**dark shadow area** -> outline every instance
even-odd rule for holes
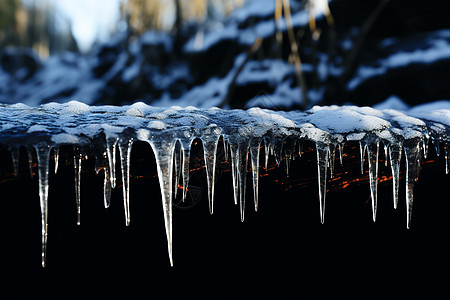
[[[445,195],[449,177],[445,172],[444,160],[431,147],[428,159],[423,162],[420,178],[415,187],[413,215],[411,229],[406,229],[404,178],[401,178],[400,202],[397,211],[392,208],[391,180],[381,182],[381,177],[390,175],[389,167],[384,167],[384,155],[380,154],[380,181],[378,193],[378,212],[376,224],[372,221],[369,188],[366,175],[360,175],[359,148],[352,144],[346,145],[342,166],[336,161],[335,178],[328,181],[330,190],[327,195],[325,224],[320,224],[317,194],[315,151],[312,144],[305,143],[303,156],[292,161],[290,177],[285,176],[284,160],[278,168],[271,157],[268,173],[261,167],[259,212],[253,212],[251,176],[248,172],[246,219],[241,224],[238,207],[233,204],[231,177],[227,162],[218,159],[214,214],[209,215],[205,186],[206,182],[203,165],[192,160],[192,183],[203,193],[198,204],[173,210],[173,243],[174,267],[169,266],[159,188],[152,151],[145,143],[136,143],[133,148],[131,168],[131,225],[125,226],[120,183],[113,191],[111,207],[103,208],[103,174],[95,175],[93,157],[82,161],[81,225],[77,226],[71,149],[62,149],[58,174],[50,174],[48,255],[46,268],[42,268],[40,262],[40,213],[36,175],[31,179],[26,164],[21,163],[17,180],[12,177],[8,152],[1,152],[3,215],[0,219],[3,237],[1,256],[3,260],[2,292],[15,298],[31,297],[44,298],[116,297],[213,298],[302,297],[315,298],[378,299],[382,297],[443,297],[446,293],[446,271],[450,266],[447,237],[449,204]],[[349,183],[348,188],[339,188],[338,182],[359,178],[360,182]],[[196,157],[203,154],[198,142],[192,149]]]

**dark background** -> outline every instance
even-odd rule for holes
[[[173,245],[174,267],[169,266],[160,197],[153,154],[147,144],[135,143],[131,162],[131,224],[126,228],[124,220],[121,187],[113,190],[111,207],[104,209],[102,192],[103,176],[94,172],[95,158],[83,160],[81,195],[81,225],[77,227],[71,149],[61,149],[61,165],[57,175],[50,174],[48,250],[47,266],[42,269],[40,257],[40,211],[36,176],[30,178],[26,159],[22,159],[17,180],[11,175],[12,167],[6,152],[1,152],[2,178],[2,214],[0,225],[2,229],[2,292],[12,298],[35,297],[39,298],[62,297],[66,299],[83,297],[170,298],[253,298],[270,297],[319,299],[340,297],[360,299],[421,296],[446,299],[449,266],[447,185],[449,181],[442,155],[437,157],[431,143],[429,157],[424,162],[419,180],[416,184],[411,229],[406,229],[404,179],[402,175],[398,210],[392,208],[391,180],[380,183],[377,222],[372,221],[369,187],[366,174],[360,175],[359,148],[352,144],[346,145],[343,167],[336,161],[336,178],[329,180],[325,223],[320,225],[317,193],[315,154],[312,144],[306,143],[303,156],[294,160],[289,178],[285,176],[284,160],[277,169],[271,157],[268,172],[261,168],[260,207],[258,213],[253,210],[250,172],[248,176],[246,220],[241,224],[238,207],[233,204],[230,166],[219,156],[214,215],[209,215],[206,197],[206,180],[201,163],[201,147],[194,146],[195,155],[190,167],[201,167],[192,173],[191,184],[202,192],[196,204],[189,203],[173,209]],[[389,167],[384,167],[384,153],[380,151],[380,177],[389,176]],[[342,183],[359,178],[361,180],[342,189]]]

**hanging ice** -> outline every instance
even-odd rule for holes
[[[75,192],[79,224],[81,209],[81,165],[83,154],[96,157],[96,172],[104,175],[104,207],[110,207],[111,189],[116,188],[116,178],[120,167],[122,182],[125,223],[130,224],[130,166],[133,142],[138,141],[149,143],[155,155],[160,188],[170,264],[173,265],[172,250],[172,206],[173,190],[182,187],[183,200],[188,190],[190,153],[193,140],[198,139],[202,142],[207,180],[210,214],[214,211],[214,190],[218,145],[222,139],[225,150],[225,157],[231,161],[234,202],[239,205],[240,217],[244,221],[247,173],[252,173],[254,208],[258,210],[259,168],[260,149],[264,144],[264,167],[266,171],[272,155],[277,165],[285,165],[288,175],[290,171],[290,163],[296,152],[301,156],[303,141],[308,140],[316,144],[320,223],[324,223],[328,173],[333,179],[335,155],[338,149],[341,165],[345,155],[343,147],[346,142],[360,142],[361,172],[368,172],[373,219],[376,220],[379,153],[379,147],[383,145],[385,164],[390,164],[393,186],[393,204],[397,207],[402,153],[405,157],[406,173],[406,190],[407,228],[411,223],[414,183],[418,178],[422,156],[427,156],[428,139],[435,145],[437,153],[444,153],[446,164],[445,172],[449,173],[450,111],[444,109],[400,111],[390,110],[377,110],[369,107],[341,106],[315,107],[306,111],[276,112],[258,108],[246,110],[224,110],[216,108],[201,110],[194,107],[157,108],[139,102],[129,106],[90,106],[74,101],[63,104],[49,103],[34,108],[22,104],[0,105],[0,144],[11,151],[14,174],[18,174],[20,146],[27,149],[31,176],[33,172],[33,151],[36,151],[42,226],[42,265],[45,266],[46,258],[48,218],[49,161],[52,148],[55,161],[55,173],[58,169],[60,146],[69,145],[74,147]]]

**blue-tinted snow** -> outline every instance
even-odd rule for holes
[[[248,137],[258,137],[282,130],[284,135],[291,135],[308,138],[315,142],[329,142],[334,139],[343,142],[349,135],[351,140],[370,134],[383,140],[392,141],[396,138],[391,133],[404,138],[421,137],[433,129],[427,128],[429,122],[450,128],[450,101],[442,101],[402,111],[389,108],[388,103],[399,104],[388,100],[381,110],[369,107],[347,106],[316,106],[306,111],[275,112],[267,109],[253,108],[246,110],[224,110],[216,108],[198,109],[191,107],[183,108],[179,106],[169,107],[153,107],[141,102],[126,106],[90,106],[74,100],[64,104],[56,103],[45,104],[38,107],[32,107],[21,104],[0,106],[0,143],[4,137],[9,140],[16,135],[20,136],[37,134],[50,136],[55,144],[85,141],[84,137],[94,138],[102,132],[115,137],[130,127],[135,132],[141,129],[147,129],[160,131],[171,130],[177,135],[183,136],[185,130],[201,131],[204,127],[213,126],[221,128],[225,134],[235,134],[237,128]]]
[[[398,51],[385,58],[378,60],[375,65],[363,65],[358,68],[354,76],[347,84],[347,90],[355,90],[361,83],[373,77],[384,75],[388,70],[407,66],[411,64],[429,64],[441,60],[450,58],[450,30],[445,29],[437,31],[433,34],[428,35],[427,39],[424,43],[427,47],[423,49],[418,49],[414,47],[409,51]],[[385,47],[395,45],[395,40],[390,38],[385,42],[380,44]]]
[[[215,45],[221,41],[228,40],[237,40],[241,45],[249,46],[253,44],[258,37],[267,38],[274,34],[276,29],[274,24],[273,17],[275,6],[275,1],[269,0],[250,0],[245,3],[243,7],[233,12],[224,24],[216,25],[220,28],[213,27],[202,35],[203,40],[201,49],[198,48],[198,37],[192,37],[184,46],[184,51],[191,52],[204,51]],[[292,6],[292,23],[294,27],[305,27],[308,23],[308,15],[306,10],[294,10]],[[252,17],[264,19],[249,25],[245,28],[239,28],[240,24]],[[283,16],[279,24],[281,32],[286,30],[286,23]]]

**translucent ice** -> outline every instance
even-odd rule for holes
[[[226,159],[231,161],[234,202],[238,204],[241,220],[245,217],[245,201],[248,171],[252,176],[254,207],[256,211],[259,205],[258,192],[259,186],[260,150],[263,150],[264,167],[267,172],[269,160],[273,158],[278,165],[284,164],[290,174],[290,163],[296,152],[301,156],[303,141],[312,141],[316,146],[320,222],[324,223],[328,170],[333,178],[336,150],[342,165],[345,155],[343,147],[346,142],[353,141],[360,143],[361,170],[368,172],[373,218],[376,219],[379,152],[380,142],[384,149],[385,164],[390,163],[393,181],[393,204],[397,207],[399,191],[399,177],[402,154],[405,158],[406,170],[406,190],[407,228],[411,225],[414,183],[418,178],[422,156],[427,156],[429,138],[435,146],[438,154],[442,153],[446,162],[446,172],[449,173],[450,110],[431,105],[402,112],[390,109],[379,110],[368,107],[346,106],[316,106],[306,111],[276,112],[258,108],[246,110],[198,109],[194,107],[153,107],[140,102],[127,106],[90,106],[74,101],[62,104],[50,103],[36,107],[21,105],[0,105],[0,144],[11,151],[14,173],[18,175],[19,149],[23,146],[28,150],[30,171],[33,175],[33,151],[36,151],[42,226],[42,265],[45,266],[46,258],[48,218],[49,165],[50,153],[52,148],[55,161],[55,173],[58,168],[60,146],[68,145],[74,147],[75,189],[79,224],[80,220],[81,178],[81,165],[83,154],[96,156],[96,172],[104,175],[104,206],[109,208],[112,189],[116,187],[116,176],[121,169],[125,223],[130,225],[130,167],[133,142],[139,141],[148,143],[155,154],[170,264],[173,265],[172,248],[172,205],[173,191],[182,186],[184,199],[188,190],[189,166],[192,142],[197,138],[202,142],[207,181],[210,214],[214,212],[214,188],[219,140],[223,141]]]

